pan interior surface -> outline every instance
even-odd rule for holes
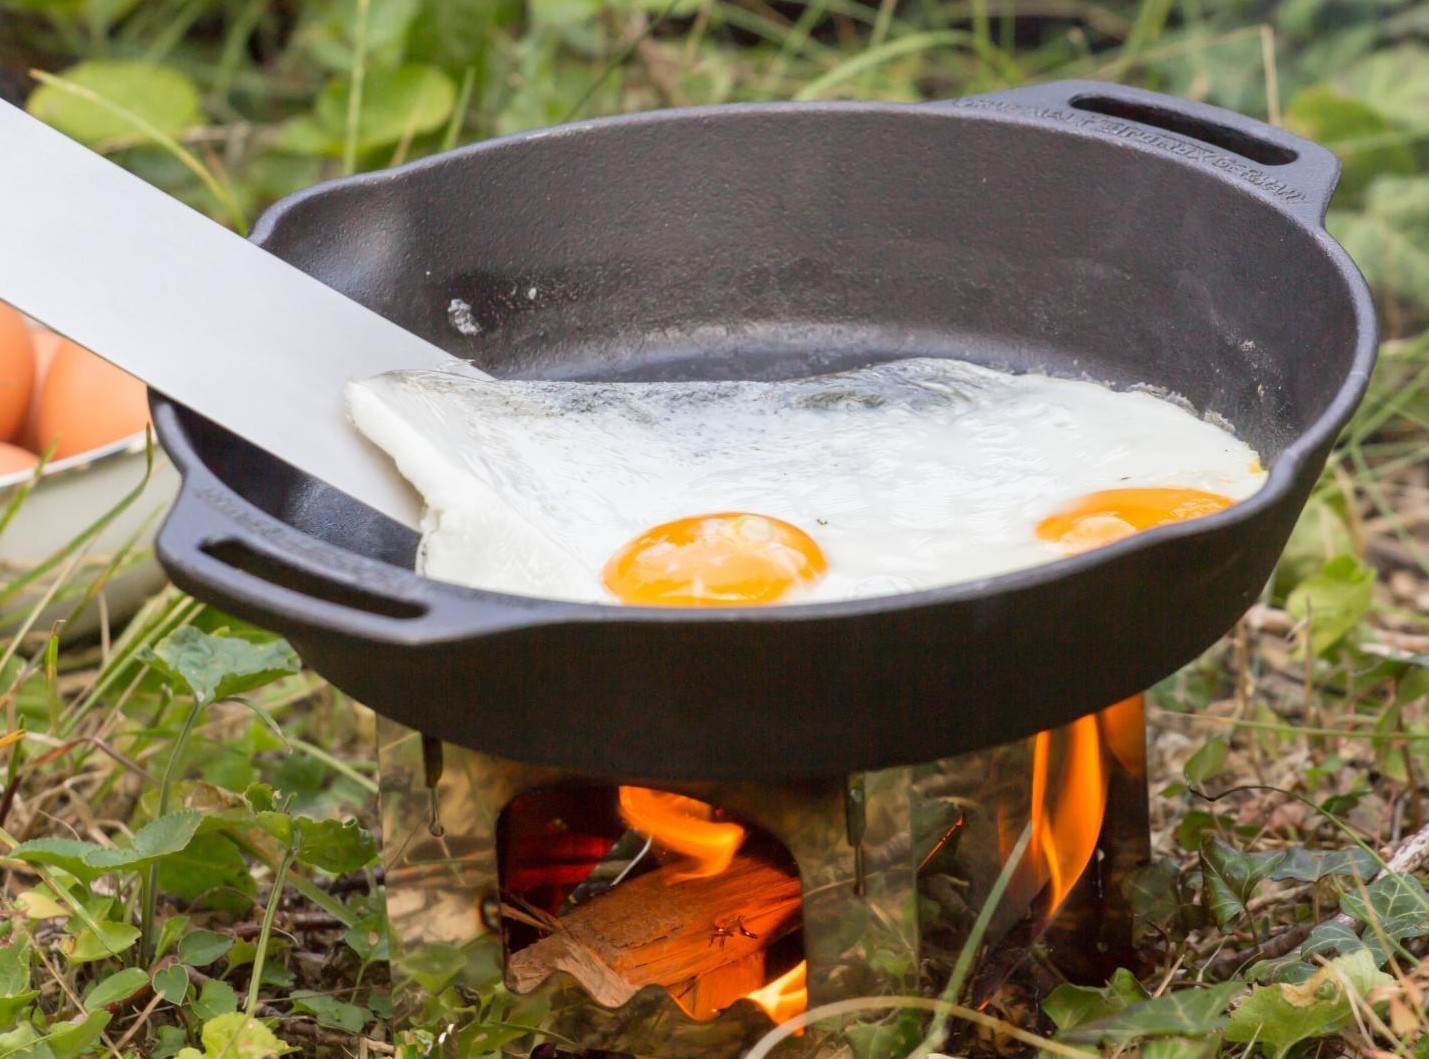
[[[1040,372],[1174,394],[1250,443],[1268,465],[1315,423],[1345,384],[1356,339],[1352,296],[1335,262],[1311,232],[1252,194],[1180,162],[1095,138],[930,108],[849,105],[644,115],[497,142],[298,196],[259,226],[266,248],[406,327],[499,377],[628,380],[774,378],[823,373],[906,356],[954,356],[1006,370]],[[262,455],[195,419],[191,425],[206,463],[250,501],[298,528],[353,551],[410,568],[417,539],[317,482],[262,465]]]

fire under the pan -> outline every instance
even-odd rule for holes
[[[1098,982],[1130,957],[1132,923],[1122,884],[1147,858],[1143,711],[1140,696],[1026,740],[925,764],[827,780],[641,785],[600,781],[556,769],[533,767],[430,741],[389,721],[379,722],[388,907],[398,1021],[432,1035],[433,1054],[459,1056],[496,1051],[523,1058],[540,1049],[655,1057],[739,1057],[775,1026],[813,1007],[854,997],[941,996],[983,907],[1000,888],[960,998],[975,1005],[1040,994],[1061,981]],[[922,1038],[923,1014],[874,1007],[811,1026],[786,1041],[777,1055],[845,1056],[850,1038],[883,1033],[893,1054]]]

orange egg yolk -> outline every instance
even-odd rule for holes
[[[796,589],[811,586],[827,571],[827,562],[817,543],[798,527],[778,519],[750,513],[726,512],[683,518],[653,527],[621,547],[604,566],[603,584],[624,603],[659,606],[736,606],[774,603]]]
[[[1190,488],[1156,487],[1116,489],[1094,492],[1072,501],[1039,523],[1036,531],[1039,538],[1057,544],[1068,554],[1075,554],[1108,544],[1146,529],[1212,514],[1231,506],[1232,500],[1224,496]]]

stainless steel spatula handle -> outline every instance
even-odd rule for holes
[[[453,365],[452,356],[343,296],[10,105],[0,103],[0,298],[270,453],[410,526],[418,521],[418,500],[385,455],[362,439],[343,414],[345,381],[394,369]]]

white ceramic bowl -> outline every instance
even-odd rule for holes
[[[145,479],[145,433],[121,441],[49,464],[9,524],[0,533],[0,586],[49,558],[113,508]],[[153,469],[141,495],[100,531],[88,546],[84,556],[31,626],[32,631],[47,632],[55,620],[69,616],[88,585],[133,538],[120,568],[109,578],[102,590],[104,608],[95,600],[65,628],[66,639],[95,633],[105,612],[112,622],[128,617],[167,580],[152,551],[154,534],[177,489],[179,476],[156,442]],[[16,598],[0,604],[0,635],[11,633],[24,624],[66,563],[62,562]],[[0,513],[4,510],[33,472],[25,471],[0,477]]]

